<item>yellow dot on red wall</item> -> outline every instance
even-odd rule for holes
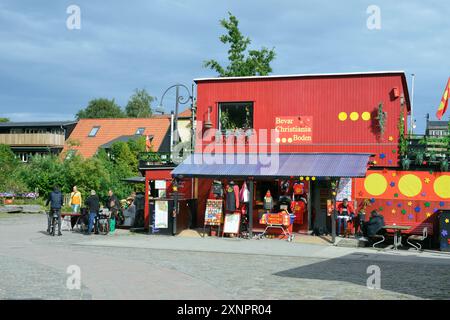
[[[450,198],[450,175],[445,175],[438,177],[434,182],[434,192],[440,197],[445,199]]]
[[[366,177],[364,181],[364,186],[366,191],[370,194],[376,196],[383,194],[386,191],[387,187],[387,181],[385,177],[381,174],[377,173],[373,173]]]
[[[413,197],[417,195],[421,192],[422,188],[422,182],[420,178],[415,175],[411,174],[407,174],[407,175],[401,177],[398,183],[398,187],[401,193],[406,196],[409,197]]]
[[[292,143],[293,141],[293,139],[292,138],[288,138],[288,143]]]
[[[280,143],[281,139],[280,138],[276,138],[276,143]]]
[[[347,118],[347,113],[345,112],[340,112],[338,116],[339,120],[341,121],[345,121]]]
[[[360,115],[356,112],[351,112],[350,117],[351,120],[354,121],[358,120],[359,116]]]
[[[370,120],[371,116],[372,115],[368,112],[363,112],[361,116],[361,118],[365,121],[366,121]]]
[[[282,140],[282,143],[286,143],[286,138],[282,138],[281,142]]]

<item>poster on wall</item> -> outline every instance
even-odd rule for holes
[[[218,200],[208,199],[206,205],[205,215],[204,222],[205,225],[220,225],[222,222],[222,212],[223,200]]]
[[[312,143],[312,134],[313,116],[296,116],[292,117],[275,117],[275,130],[280,135],[276,138],[276,142],[282,144],[308,144]]]
[[[336,200],[337,201],[343,201],[345,198],[351,201],[352,189],[352,179],[350,178],[340,178],[340,180],[337,191]]]
[[[165,190],[166,188],[166,181],[164,180],[155,180],[155,189],[161,190]]]
[[[155,227],[158,228],[168,228],[168,201],[155,201]]]
[[[240,214],[238,213],[234,213],[232,214],[227,214],[225,215],[225,219],[223,233],[230,233],[235,234],[239,233],[240,219]]]

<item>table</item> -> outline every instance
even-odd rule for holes
[[[398,250],[398,248],[401,244],[401,231],[407,230],[411,229],[411,226],[397,225],[386,225],[382,228],[385,229],[390,229],[394,230],[394,250]]]
[[[78,226],[79,226],[80,219],[81,217],[81,213],[69,213],[65,212],[67,213],[61,213],[61,218],[64,222],[66,217],[69,217],[70,219],[68,222],[70,226],[70,229],[73,230],[71,226],[72,226],[71,221],[72,216],[73,217],[77,217],[76,224],[75,222],[75,227]]]

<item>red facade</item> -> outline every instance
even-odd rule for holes
[[[214,128],[218,127],[218,113],[219,103],[232,102],[253,102],[253,128],[257,131],[261,129],[275,129],[277,118],[283,120],[287,119],[311,121],[311,141],[293,141],[289,143],[279,143],[279,152],[332,152],[371,153],[375,155],[374,159],[379,166],[397,166],[398,156],[398,126],[401,110],[404,109],[405,119],[409,108],[409,98],[404,72],[387,72],[383,73],[291,76],[233,78],[197,79],[197,137],[206,131],[202,125],[208,118],[208,108],[210,112],[210,118]],[[377,118],[380,102],[386,114],[385,131],[381,136]],[[197,152],[203,151],[206,141],[202,144],[196,142]]]

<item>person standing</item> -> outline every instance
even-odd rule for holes
[[[95,218],[98,213],[100,208],[100,204],[98,195],[96,194],[95,190],[91,190],[91,195],[87,198],[85,203],[88,208],[89,216],[88,228],[87,235],[91,234],[95,219]]]
[[[52,222],[53,214],[56,213],[58,217],[58,236],[62,236],[61,229],[61,209],[63,205],[63,196],[57,185],[55,185],[53,191],[50,193],[46,203],[47,207],[50,203],[50,213],[48,217],[48,225],[47,232],[50,233],[50,227]]]
[[[109,190],[108,194],[107,207],[109,210],[111,214],[111,219],[112,219],[116,220],[114,222],[118,223],[119,219],[119,212],[120,206],[118,198],[114,194],[112,190]]]
[[[77,186],[73,186],[73,191],[70,196],[70,200],[69,204],[72,208],[72,212],[74,213],[78,213],[79,212],[82,201],[82,197],[80,192],[77,190]]]

